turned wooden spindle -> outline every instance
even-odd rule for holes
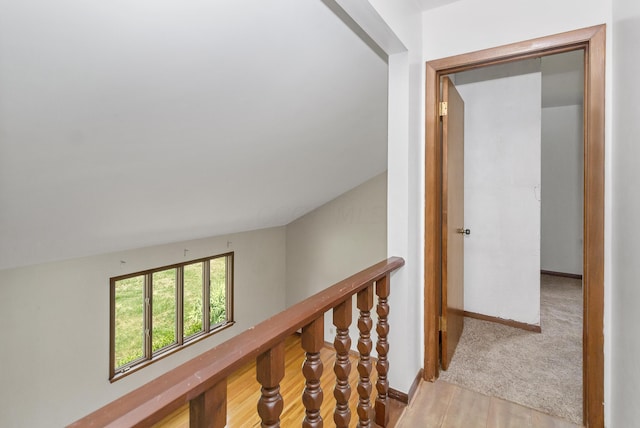
[[[376,294],[378,297],[378,303],[376,308],[378,319],[376,330],[378,337],[376,348],[378,356],[376,367],[378,378],[376,384],[377,395],[375,403],[375,420],[376,424],[382,427],[386,427],[389,420],[388,397],[388,391],[389,383],[387,378],[389,366],[388,356],[389,346],[387,338],[389,331],[388,317],[389,311],[388,299],[390,292],[390,285],[389,276],[387,275],[376,281]]]
[[[226,379],[246,364],[256,361],[256,376],[263,392],[256,405],[262,427],[279,427],[281,423],[291,425],[299,423],[282,416],[284,405],[279,386],[284,376],[285,340],[299,328],[316,331],[322,323],[321,318],[329,308],[333,308],[333,323],[337,329],[334,345],[336,349],[335,375],[336,379],[334,394],[336,401],[334,420],[337,428],[347,428],[352,421],[349,409],[351,364],[349,358],[351,343],[349,328],[352,322],[353,294],[358,293],[357,306],[362,312],[358,325],[362,333],[358,345],[362,357],[358,367],[360,382],[358,392],[361,405],[358,414],[364,419],[359,425],[370,427],[375,424],[369,399],[371,387],[371,318],[373,287],[376,279],[387,276],[404,265],[403,258],[391,257],[367,268],[302,301],[220,344],[69,425],[74,428],[113,426],[150,426],[176,411],[189,400],[190,426],[217,428],[224,426],[227,396]],[[320,375],[315,360],[316,346],[320,334],[311,334],[312,339],[304,339],[308,355],[305,370],[308,385],[303,400],[313,404],[307,405],[308,419],[313,421],[320,391],[315,389],[315,382]],[[256,416],[255,411],[241,414],[239,421],[229,421],[235,426],[255,425],[249,419]],[[383,342],[377,350],[384,355],[387,347]],[[381,315],[386,312],[383,301],[378,310]],[[386,332],[386,327],[378,327],[379,332]],[[301,411],[300,402],[292,404]],[[367,408],[361,416],[363,405]]]
[[[284,342],[280,342],[272,348],[257,357],[257,379],[261,386],[261,395],[257,407],[258,413],[261,418],[261,428],[275,428],[280,427],[280,418],[283,408],[283,400],[280,391],[279,385],[284,376],[284,357],[285,349]]]
[[[349,351],[351,347],[351,340],[349,334],[349,327],[352,321],[352,300],[350,298],[337,306],[333,310],[333,323],[336,328],[336,336],[334,340],[334,347],[336,351],[336,359],[334,365],[334,372],[336,376],[336,382],[334,390],[334,396],[336,400],[336,405],[333,418],[337,428],[348,428],[351,417],[351,412],[349,408],[349,400],[351,393],[351,388],[349,382],[349,375],[351,371],[351,362],[349,356]]]
[[[306,380],[305,388],[302,397],[302,401],[306,410],[306,415],[302,424],[303,428],[323,428],[323,420],[320,413],[320,409],[323,401],[323,392],[321,387],[320,380],[323,370],[323,365],[320,355],[320,351],[324,345],[324,315],[303,328],[301,341],[302,347],[306,352],[306,358],[302,368],[303,374]]]
[[[225,428],[227,421],[227,381],[225,379],[214,385],[214,386],[190,401],[189,410],[189,424],[190,428],[199,428],[203,427],[218,428]]]
[[[371,427],[370,412],[371,410],[370,399],[372,388],[370,377],[372,366],[370,355],[372,348],[372,341],[370,337],[370,333],[372,328],[372,321],[370,316],[370,312],[373,306],[373,283],[357,294],[357,306],[360,312],[360,316],[357,323],[359,331],[358,349],[360,356],[357,368],[359,375],[359,382],[357,388],[359,399],[357,410],[359,418],[359,427]]]

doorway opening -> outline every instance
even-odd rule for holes
[[[455,73],[494,65],[578,50],[584,50],[584,159],[583,284],[583,421],[588,426],[603,426],[604,420],[603,400],[604,396],[603,380],[604,374],[603,337],[604,251],[604,68],[605,26],[603,25],[429,62],[426,65],[426,172],[425,195],[426,199],[425,218],[425,351],[424,376],[426,380],[436,380],[439,372],[439,314],[441,301],[440,288],[444,273],[442,269],[443,254],[442,244],[445,239],[442,232],[443,210],[443,189],[446,185],[443,175],[443,149],[440,143],[438,104],[441,77]]]
[[[442,289],[441,368],[440,379],[487,395],[504,399],[582,425],[582,281],[540,273],[582,274],[583,82],[584,59],[582,50],[566,53],[485,67],[443,77],[443,101],[448,98],[448,112],[440,118],[447,130],[442,132],[444,180],[443,201],[443,241]],[[458,144],[451,130],[456,122],[465,140]],[[455,117],[457,102],[464,103],[464,117]],[[464,155],[456,159],[456,143]],[[452,245],[461,246],[459,254],[453,254]],[[460,198],[459,205],[451,205],[456,197]],[[452,96],[455,91],[461,96],[459,101]],[[455,161],[464,161],[456,169]]]

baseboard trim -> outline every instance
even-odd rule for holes
[[[467,311],[464,311],[464,316],[477,319],[496,323],[537,333],[541,333],[541,326],[537,325],[529,324],[513,320],[490,316],[485,315]]]
[[[404,404],[408,404],[414,396],[418,386],[423,376],[423,369],[421,368],[415,378],[409,390],[408,394],[390,387],[388,389],[388,397]],[[350,349],[348,354],[359,359],[360,355],[357,351]],[[334,350],[335,352],[335,348],[332,342],[325,341],[325,346]],[[371,360],[374,365],[377,361],[377,358],[371,356]]]
[[[404,404],[408,404],[409,400],[409,398],[408,394],[390,387],[389,386],[388,393],[388,397]]]
[[[545,270],[541,270],[540,273],[542,274],[569,278],[578,279],[582,280],[583,276],[580,274],[575,274],[567,273],[552,271]]]
[[[420,369],[413,382],[409,390],[408,394],[390,387],[388,390],[388,397],[392,399],[396,400],[402,403],[407,404],[412,400],[414,396],[418,386],[423,376],[423,369]]]
[[[409,402],[411,402],[416,392],[421,380],[423,379],[424,374],[424,370],[421,368],[418,372],[413,382],[408,394]]]

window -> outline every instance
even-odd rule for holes
[[[211,257],[116,277],[110,279],[111,312],[110,335],[110,380],[115,380],[135,369],[143,367],[158,359],[225,328],[233,324],[233,252]]]

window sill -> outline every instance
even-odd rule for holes
[[[224,323],[207,333],[203,333],[196,335],[190,337],[188,342],[187,342],[182,345],[176,345],[169,347],[164,351],[154,356],[149,360],[145,360],[131,367],[127,370],[123,372],[118,372],[109,378],[110,384],[140,370],[141,369],[150,365],[162,359],[186,348],[231,327],[235,324],[235,321],[229,321]]]

